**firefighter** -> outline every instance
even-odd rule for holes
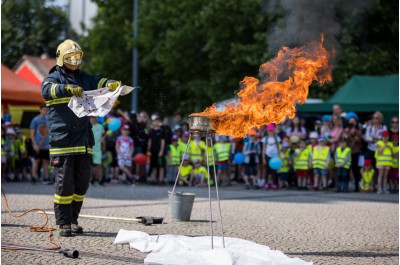
[[[48,115],[49,127],[50,158],[51,164],[54,168],[55,184],[54,204],[56,223],[59,227],[61,236],[68,237],[77,234],[83,233],[83,228],[78,225],[78,218],[89,183],[91,176],[92,148],[94,144],[94,140],[89,117],[78,118],[67,105],[72,96],[80,97],[84,91],[94,90],[106,87],[111,91],[115,91],[120,86],[120,82],[97,77],[86,73],[79,70],[84,53],[77,42],[67,39],[58,46],[56,54],[56,65],[50,70],[49,74],[43,81],[41,87],[42,94],[49,109]]]

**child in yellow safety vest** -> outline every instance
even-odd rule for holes
[[[336,149],[335,154],[335,163],[337,175],[337,187],[336,192],[348,192],[348,183],[349,171],[351,164],[351,150],[352,149],[347,146],[347,141],[344,137],[339,140],[339,145]]]
[[[244,143],[243,152],[245,156],[244,165],[245,163],[245,176],[244,174],[245,188],[248,189],[253,188],[258,189],[261,187],[257,183],[257,175],[258,177],[257,166],[260,160],[259,155],[261,154],[261,150],[260,143],[256,139],[256,132],[253,130],[248,133],[250,139]],[[259,176],[258,180],[260,180]]]
[[[16,162],[15,160],[16,171],[19,176],[17,177],[20,179],[30,179],[30,161],[28,157],[28,152],[26,146],[26,138],[23,134],[22,129],[21,131],[20,129],[16,131],[15,150],[16,148]]]
[[[393,157],[393,144],[389,140],[389,131],[386,130],[381,132],[382,139],[375,144],[377,144],[377,148],[375,152],[376,164],[378,171],[378,194],[389,193],[389,190],[386,190],[387,179],[388,177],[389,171],[392,165]]]
[[[221,135],[219,137],[219,142],[214,145],[214,149],[216,156],[216,162],[218,171],[217,176],[218,174],[218,179],[222,182],[221,186],[226,186],[230,185],[229,182],[229,174],[228,176],[229,169],[228,171],[229,161],[230,155],[231,145],[228,141],[228,137]]]
[[[393,146],[392,150],[393,152],[393,156],[391,168],[389,172],[389,180],[391,189],[391,193],[398,193],[399,191],[399,134],[393,134],[391,139],[392,141]]]
[[[5,143],[5,129],[6,128],[2,127],[1,134],[2,135],[1,138],[1,178],[2,182],[5,181],[6,176],[7,158],[7,152],[5,148],[6,148]]]
[[[184,156],[183,161],[181,168],[180,168],[178,185],[181,186],[191,186],[190,178],[193,167],[192,166],[190,163],[190,157],[187,155]]]
[[[283,142],[279,152],[279,156],[282,161],[282,165],[278,170],[278,179],[279,189],[283,189],[288,187],[289,170],[290,162],[290,151],[289,147],[290,147],[289,143],[285,142]]]
[[[209,178],[208,171],[205,166],[202,166],[200,160],[198,159],[196,159],[192,162],[194,163],[194,167],[191,173],[191,183],[199,187],[204,187],[208,186],[208,181]],[[210,181],[210,185],[213,185],[214,183],[213,179],[211,178],[209,181]]]
[[[360,183],[360,187],[361,191],[366,192],[372,192],[373,190],[373,180],[375,171],[372,167],[371,164],[371,160],[367,159],[364,161],[364,165],[360,172],[361,172],[362,179],[361,179]]]
[[[194,140],[190,141],[188,148],[187,153],[190,157],[191,162],[192,162],[196,159],[199,159],[202,163],[204,155],[204,154],[206,147],[205,143],[201,139],[199,135],[195,135],[194,138]]]
[[[328,190],[327,182],[327,178],[330,161],[330,151],[329,147],[326,146],[326,141],[325,137],[319,137],[318,140],[318,145],[313,149],[312,158],[312,162],[314,174],[314,190],[317,191],[319,190],[319,184],[320,186],[319,179],[321,175],[322,180],[323,190],[326,191]]]
[[[311,168],[311,157],[312,147],[310,150],[306,145],[305,140],[301,140],[299,144],[299,148],[295,149],[294,156],[294,168],[296,173],[298,189],[301,190],[307,190],[307,179],[309,168]]]
[[[212,178],[215,178],[214,169],[214,165],[216,161],[215,153],[213,145],[213,139],[212,137],[208,137],[207,140],[205,152],[204,156],[204,160],[207,161],[207,156],[208,158],[208,164],[209,168],[208,169]],[[203,164],[207,165],[206,163]]]
[[[180,166],[181,158],[181,149],[178,143],[178,137],[177,135],[173,135],[171,139],[171,143],[168,147],[167,152],[167,170],[166,179],[168,184],[172,184],[174,183],[177,176],[178,168]]]
[[[5,146],[4,150],[6,151],[6,156],[7,160],[6,165],[7,165],[6,170],[6,180],[11,181],[15,180],[14,179],[15,165],[15,160],[16,152],[15,147],[16,149],[15,140],[16,134],[14,129],[12,128],[7,128],[6,133]]]

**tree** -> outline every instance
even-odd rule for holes
[[[377,0],[364,9],[355,9],[350,12],[347,10],[342,10],[343,6],[338,4],[336,8],[338,19],[342,27],[341,33],[338,39],[340,46],[338,57],[335,63],[333,74],[333,82],[327,84],[321,89],[310,89],[310,96],[326,99],[334,93],[354,75],[384,75],[395,74],[399,72],[399,32],[398,19],[399,1],[381,1]]]
[[[142,1],[139,26],[140,30],[140,48],[142,56],[141,66],[146,69],[154,69],[163,73],[163,84],[151,83],[155,90],[162,85],[160,89],[166,101],[173,103],[165,108],[169,111],[182,111],[188,113],[201,110],[213,103],[234,96],[234,91],[239,88],[239,83],[245,75],[257,75],[259,65],[269,56],[265,52],[266,41],[265,30],[269,21],[267,17],[262,11],[262,1],[258,0],[237,1],[231,0],[199,1],[186,0],[177,2],[171,0],[167,1]],[[157,80],[162,79],[157,74]]]
[[[65,37],[65,31],[68,25],[67,17],[60,7],[52,6],[48,4],[52,1],[40,0],[32,0],[28,1],[20,0],[3,0],[1,5],[2,13],[1,41],[2,47],[1,54],[2,62],[9,67],[13,67],[18,60],[25,54],[36,56],[40,56],[44,53],[50,54],[55,56],[55,51],[59,43],[63,41]]]
[[[139,43],[133,42],[132,25],[132,1],[94,0],[100,8],[94,22],[95,26],[82,41],[86,51],[88,62],[85,67],[96,73],[120,79],[126,83],[131,83],[132,68],[131,64],[132,48],[137,45],[139,52],[139,84],[142,88],[139,92],[139,107],[151,111],[157,111],[167,114],[177,111],[188,113],[205,108],[216,101],[232,97],[240,82],[246,74],[256,75],[259,66],[268,56],[264,53],[266,44],[265,31],[268,19],[261,11],[261,0],[236,1],[232,0],[200,1],[201,0],[162,1],[150,0],[140,1],[139,30]],[[124,98],[125,107],[130,103]]]

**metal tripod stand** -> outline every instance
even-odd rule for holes
[[[210,120],[206,117],[192,116],[189,123],[190,131],[189,129],[190,134],[178,171],[174,184],[172,191],[169,194],[169,198],[167,208],[163,217],[163,221],[159,227],[159,232],[157,237],[156,242],[158,242],[160,235],[160,230],[163,225],[171,203],[171,195],[175,193],[175,191],[178,181],[182,165],[189,145],[191,140],[192,136],[196,136],[205,137],[206,141],[206,161],[208,176],[207,180],[208,190],[208,197],[210,217],[211,246],[212,249],[214,249],[214,242],[213,238],[214,234],[213,225],[213,218],[211,202],[211,187],[210,178],[211,180],[209,161],[210,163],[208,148],[212,148],[212,156],[213,168],[215,179],[215,185],[219,211],[219,216],[221,228],[222,240],[223,246],[225,249],[224,231],[223,227],[222,214],[219,195],[218,186],[218,178],[215,166],[214,154],[212,137],[214,137],[215,133],[210,124]],[[212,146],[208,146],[209,140],[211,145]]]

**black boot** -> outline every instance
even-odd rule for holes
[[[64,237],[71,237],[72,235],[71,225],[60,225],[59,228],[60,229],[59,236]]]
[[[82,227],[77,224],[79,223],[74,223],[71,225],[71,229],[72,233],[81,234],[83,234],[83,229]]]

